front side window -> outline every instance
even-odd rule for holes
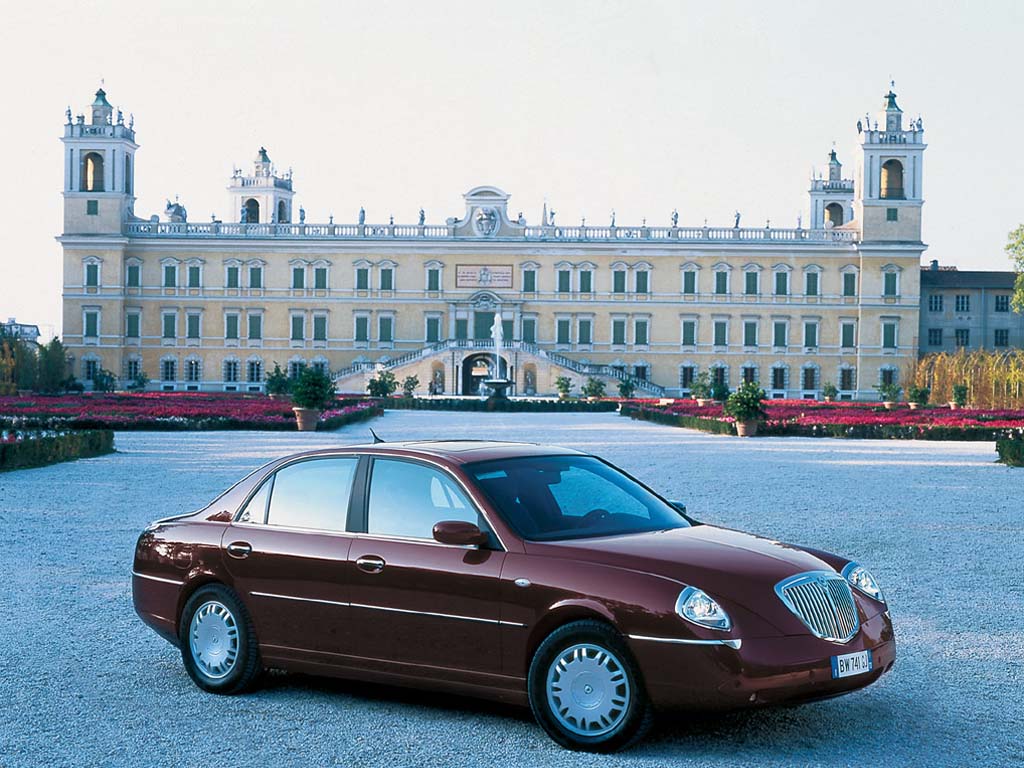
[[[440,328],[441,320],[437,317],[428,317],[426,320],[426,342],[433,343],[440,341]]]
[[[696,321],[690,320],[685,320],[682,325],[682,346],[694,346],[696,343]]]
[[[239,316],[236,314],[230,314],[225,316],[225,338],[229,340],[237,340],[239,336]]]
[[[187,338],[192,339],[196,339],[200,338],[200,315],[196,314],[189,314],[187,317]]]
[[[303,340],[305,336],[304,329],[304,317],[301,315],[295,315],[291,317],[291,335],[290,337],[292,341],[299,341]]]
[[[895,323],[884,323],[882,327],[883,333],[883,348],[888,349],[895,349],[897,346],[897,327]]]
[[[573,539],[627,534],[688,527],[686,520],[672,507],[626,475],[595,458],[584,456],[542,456],[499,460],[467,465],[466,469],[497,508],[507,523],[526,539],[539,541]]]
[[[726,321],[715,321],[714,326],[714,346],[727,346],[728,329],[728,325]]]
[[[745,274],[745,287],[744,291],[745,295],[758,295],[758,273],[753,271],[746,273]]]
[[[314,270],[314,288],[317,290],[327,290],[327,267],[316,267]]]
[[[356,269],[356,290],[368,290],[369,284],[369,269],[364,267]]]
[[[394,286],[394,271],[390,268],[383,268],[380,272],[380,290],[393,290]]]
[[[994,329],[994,346],[1002,348],[1004,347],[1008,347],[1009,343],[1009,329]]]
[[[580,271],[579,278],[579,282],[580,284],[579,289],[581,293],[591,293],[593,289],[593,273],[588,270]]]
[[[808,272],[806,275],[805,294],[808,296],[819,296],[819,274],[816,272]]]
[[[845,323],[841,325],[841,346],[844,348],[853,348],[855,345],[855,325],[852,323]]]
[[[239,288],[239,268],[236,266],[228,266],[226,272],[226,288],[233,289]]]
[[[786,387],[786,379],[787,369],[784,367],[774,367],[772,370],[772,388],[778,390],[784,390]]]
[[[524,318],[522,321],[522,340],[529,343],[536,343],[536,319],[532,318]]]
[[[961,294],[955,296],[955,308],[956,312],[961,313],[970,312],[970,294]]]
[[[570,343],[570,320],[563,318],[557,320],[556,327],[556,343],[562,345],[566,345]]]
[[[757,330],[758,326],[756,321],[744,321],[744,347],[756,347],[758,343],[757,338]]]
[[[131,313],[126,315],[126,332],[125,334],[127,338],[139,338],[140,334],[140,315],[136,313]]]
[[[808,322],[804,324],[804,344],[805,348],[818,348],[818,324],[815,322]]]
[[[957,347],[968,347],[970,344],[970,330],[965,328],[955,329],[955,342]]]
[[[355,319],[355,341],[360,342],[367,342],[369,335],[368,330],[369,318],[365,316],[357,316]]]
[[[613,345],[625,345],[626,329],[626,325],[625,320],[617,319],[612,322],[612,341]]]
[[[592,343],[592,322],[588,319],[580,319],[578,326],[578,343],[582,345],[588,345]]]
[[[783,296],[788,294],[789,276],[787,272],[781,271],[776,273],[775,274],[775,295]]]
[[[358,459],[353,457],[318,459],[299,462],[280,469],[274,476],[267,517],[267,524],[272,525],[333,531],[345,531],[350,493]],[[255,515],[259,512],[257,503]]]
[[[378,337],[380,342],[385,343],[391,343],[393,340],[393,318],[389,316],[383,316],[379,318],[379,332]]]
[[[440,269],[433,268],[428,270],[427,275],[427,290],[436,292],[440,290]]]
[[[162,316],[163,325],[162,330],[162,338],[167,339],[174,339],[176,336],[176,316],[173,314],[166,314]]]
[[[433,539],[433,525],[439,522],[452,520],[470,522],[484,527],[477,511],[460,487],[448,476],[436,469],[412,462],[389,459],[375,459],[372,466],[367,517],[367,533],[423,539]]]
[[[313,319],[313,339],[316,341],[326,341],[327,337],[327,317],[324,315],[316,315]]]
[[[929,346],[942,346],[943,342],[943,329],[937,327],[937,329],[928,329],[928,340]]]
[[[784,322],[775,322],[773,325],[773,346],[778,348],[787,347],[788,345],[788,324]]]
[[[943,294],[933,294],[929,296],[928,303],[928,308],[930,312],[942,312],[944,307]]]
[[[86,312],[84,316],[84,335],[87,337],[98,337],[99,319],[99,313],[95,312]]]

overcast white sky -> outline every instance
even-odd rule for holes
[[[923,116],[929,148],[924,156],[926,258],[966,268],[1009,269],[1003,250],[1007,232],[1024,220],[1022,166],[1024,2],[983,2],[619,2],[259,2],[2,2],[5,32],[0,54],[4,101],[0,143],[5,149],[0,250],[0,313],[59,333],[61,196],[63,111],[84,112],[103,77],[110,102],[136,117],[138,216],[162,213],[166,199],[178,195],[194,221],[231,217],[225,189],[233,164],[248,166],[261,144],[280,168],[293,167],[298,198],[310,221],[354,221],[362,204],[370,221],[413,222],[421,205],[432,223],[463,212],[462,194],[476,184],[496,184],[511,194],[510,208],[537,223],[545,198],[561,223],[605,224],[613,207],[619,223],[665,224],[676,206],[683,224],[729,224],[738,208],[746,225],[793,226],[806,205],[811,165],[821,166],[834,140],[848,174],[853,175],[857,118],[879,109],[891,76],[907,117]]]

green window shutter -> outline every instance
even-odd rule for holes
[[[314,288],[317,290],[327,290],[327,267],[317,267],[314,271]]]
[[[618,293],[624,293],[626,289],[626,272],[621,270],[613,272],[613,292]]]
[[[292,272],[292,289],[304,289],[304,284],[305,271],[304,267],[293,267]]]
[[[714,344],[717,346],[727,346],[727,323],[724,321],[716,321],[714,325]]]
[[[695,341],[696,321],[683,321],[682,345],[691,346],[695,345]]]
[[[804,330],[804,346],[807,348],[816,348],[818,345],[818,341],[817,337],[818,327],[816,323],[805,323]]]
[[[455,331],[456,339],[460,340],[464,340],[468,339],[468,318],[457,318],[455,322]]]
[[[137,314],[128,314],[126,317],[126,337],[131,338],[138,338],[140,335],[140,316]]]
[[[250,288],[259,289],[263,287],[262,282],[262,267],[251,267],[249,273],[249,282]]]
[[[99,266],[96,264],[88,264],[86,267],[86,285],[90,287],[98,287],[99,283]]]
[[[897,274],[893,272],[889,272],[884,275],[884,295],[889,296],[897,296]]]
[[[853,348],[855,345],[854,336],[855,338],[855,325],[848,323],[842,326],[842,331],[841,346],[844,348]]]
[[[391,268],[381,269],[380,278],[380,286],[381,290],[393,290],[394,278],[394,273]]]
[[[616,345],[625,345],[625,320],[614,320],[612,328],[613,334],[612,342]]]
[[[368,341],[368,325],[369,319],[364,316],[359,316],[355,318],[355,341],[365,342]]]
[[[757,346],[757,323],[752,321],[748,321],[744,323],[744,346],[749,347],[753,347]]]
[[[225,339],[238,339],[239,331],[239,316],[232,314],[225,317]]]
[[[327,337],[327,317],[322,315],[313,317],[313,338],[317,341],[326,341]]]
[[[688,271],[683,273],[683,294],[696,294],[696,271]]]
[[[532,318],[522,319],[522,331],[523,341],[530,343],[536,343],[536,320]]]
[[[163,315],[163,322],[162,337],[166,339],[172,339],[176,337],[176,317],[172,314]]]
[[[300,341],[304,339],[304,318],[301,316],[291,316],[291,340],[296,341]]]
[[[775,295],[788,295],[788,273],[784,272],[777,272],[775,275]]]
[[[248,338],[251,340],[258,340],[262,339],[262,315],[248,315]]]
[[[435,317],[431,317],[426,319],[426,341],[432,343],[440,341],[440,319]]]
[[[883,326],[883,347],[889,349],[896,348],[896,325],[892,323],[885,323]]]
[[[200,266],[188,266],[188,288],[200,288]]]
[[[758,272],[747,272],[745,275],[745,295],[756,295],[758,292]]]
[[[634,344],[645,346],[649,343],[648,334],[649,327],[647,321],[636,321],[634,328]]]
[[[429,269],[427,275],[427,289],[430,291],[440,291],[440,270],[436,269]]]
[[[94,312],[89,312],[85,314],[85,324],[84,335],[88,337],[94,337],[98,336],[98,314]]]
[[[368,290],[369,281],[368,268],[359,268],[356,272],[356,286],[357,290]]]
[[[200,316],[195,314],[187,315],[187,337],[193,339],[198,339],[200,335]]]
[[[811,296],[817,296],[819,293],[819,274],[815,272],[808,272],[806,275],[806,295]]]
[[[87,215],[98,215],[98,200],[87,200]]]
[[[728,274],[724,271],[715,272],[715,294],[726,294],[728,291]]]
[[[139,265],[129,265],[127,269],[127,283],[128,287],[140,287],[141,280],[140,279],[140,269]]]
[[[773,346],[778,347],[784,347],[788,346],[787,333],[787,325],[783,322],[774,322],[773,337]]]
[[[165,265],[163,272],[164,277],[163,282],[163,287],[168,288],[172,288],[176,287],[176,267],[173,265]]]
[[[579,322],[578,333],[578,340],[579,344],[586,344],[588,345],[592,343],[592,326],[590,320],[582,320]]]
[[[559,270],[557,275],[558,289],[559,292],[570,292],[571,273],[566,270]]]
[[[580,274],[580,293],[591,293],[593,289],[592,283],[593,279],[593,273],[590,271],[582,271]]]
[[[557,331],[556,342],[559,344],[570,344],[570,321],[567,319],[559,319],[557,322]]]
[[[645,294],[649,292],[649,273],[645,271],[636,272],[636,293]]]
[[[393,340],[393,318],[385,316],[379,318],[379,341],[383,343],[391,343]]]
[[[502,329],[503,339],[507,341],[513,340],[514,334],[514,321],[511,319],[502,319]]]
[[[231,266],[227,268],[226,277],[226,288],[237,289],[239,286],[239,268],[236,266]]]
[[[852,297],[856,295],[856,287],[857,277],[855,273],[844,273],[843,278],[843,296]]]
[[[531,293],[536,291],[536,272],[533,270],[528,270],[523,272],[523,291]]]

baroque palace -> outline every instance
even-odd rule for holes
[[[509,212],[509,194],[485,185],[464,194],[465,212],[438,224],[370,223],[307,223],[302,209],[294,216],[292,174],[279,174],[262,148],[249,174],[236,169],[229,186],[234,222],[189,223],[183,206],[168,204],[165,221],[135,217],[135,119],[126,122],[99,90],[87,116],[67,114],[64,143],[64,334],[76,375],[88,384],[101,367],[130,382],[144,372],[158,390],[262,391],[267,371],[277,362],[293,376],[306,365],[330,370],[340,391],[365,391],[365,381],[381,368],[418,377],[423,391],[476,395],[483,381],[497,374],[514,381],[513,394],[549,394],[563,374],[578,384],[589,377],[632,382],[641,395],[684,395],[701,369],[730,386],[758,380],[771,397],[818,397],[825,382],[834,382],[845,399],[874,399],[876,384],[898,380],[900,370],[917,357],[920,289],[923,129],[920,119],[907,123],[891,90],[878,117],[857,122],[860,145],[855,181],[846,178],[833,150],[826,175],[811,180],[808,228],[741,227],[738,212],[733,227],[681,226],[674,212],[668,226],[556,224],[546,211],[536,226]],[[491,327],[501,318],[498,372]]]

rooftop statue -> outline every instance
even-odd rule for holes
[[[423,226],[425,223],[425,210],[421,207],[419,211],[418,225]]]
[[[358,215],[358,224],[361,225],[365,224],[365,209],[362,207],[360,207]]]
[[[741,219],[741,213],[737,210],[735,213],[735,217],[734,226],[735,228],[739,228]]]
[[[677,209],[673,209],[671,216],[672,227],[674,228],[678,227],[678,223],[679,215]]]

